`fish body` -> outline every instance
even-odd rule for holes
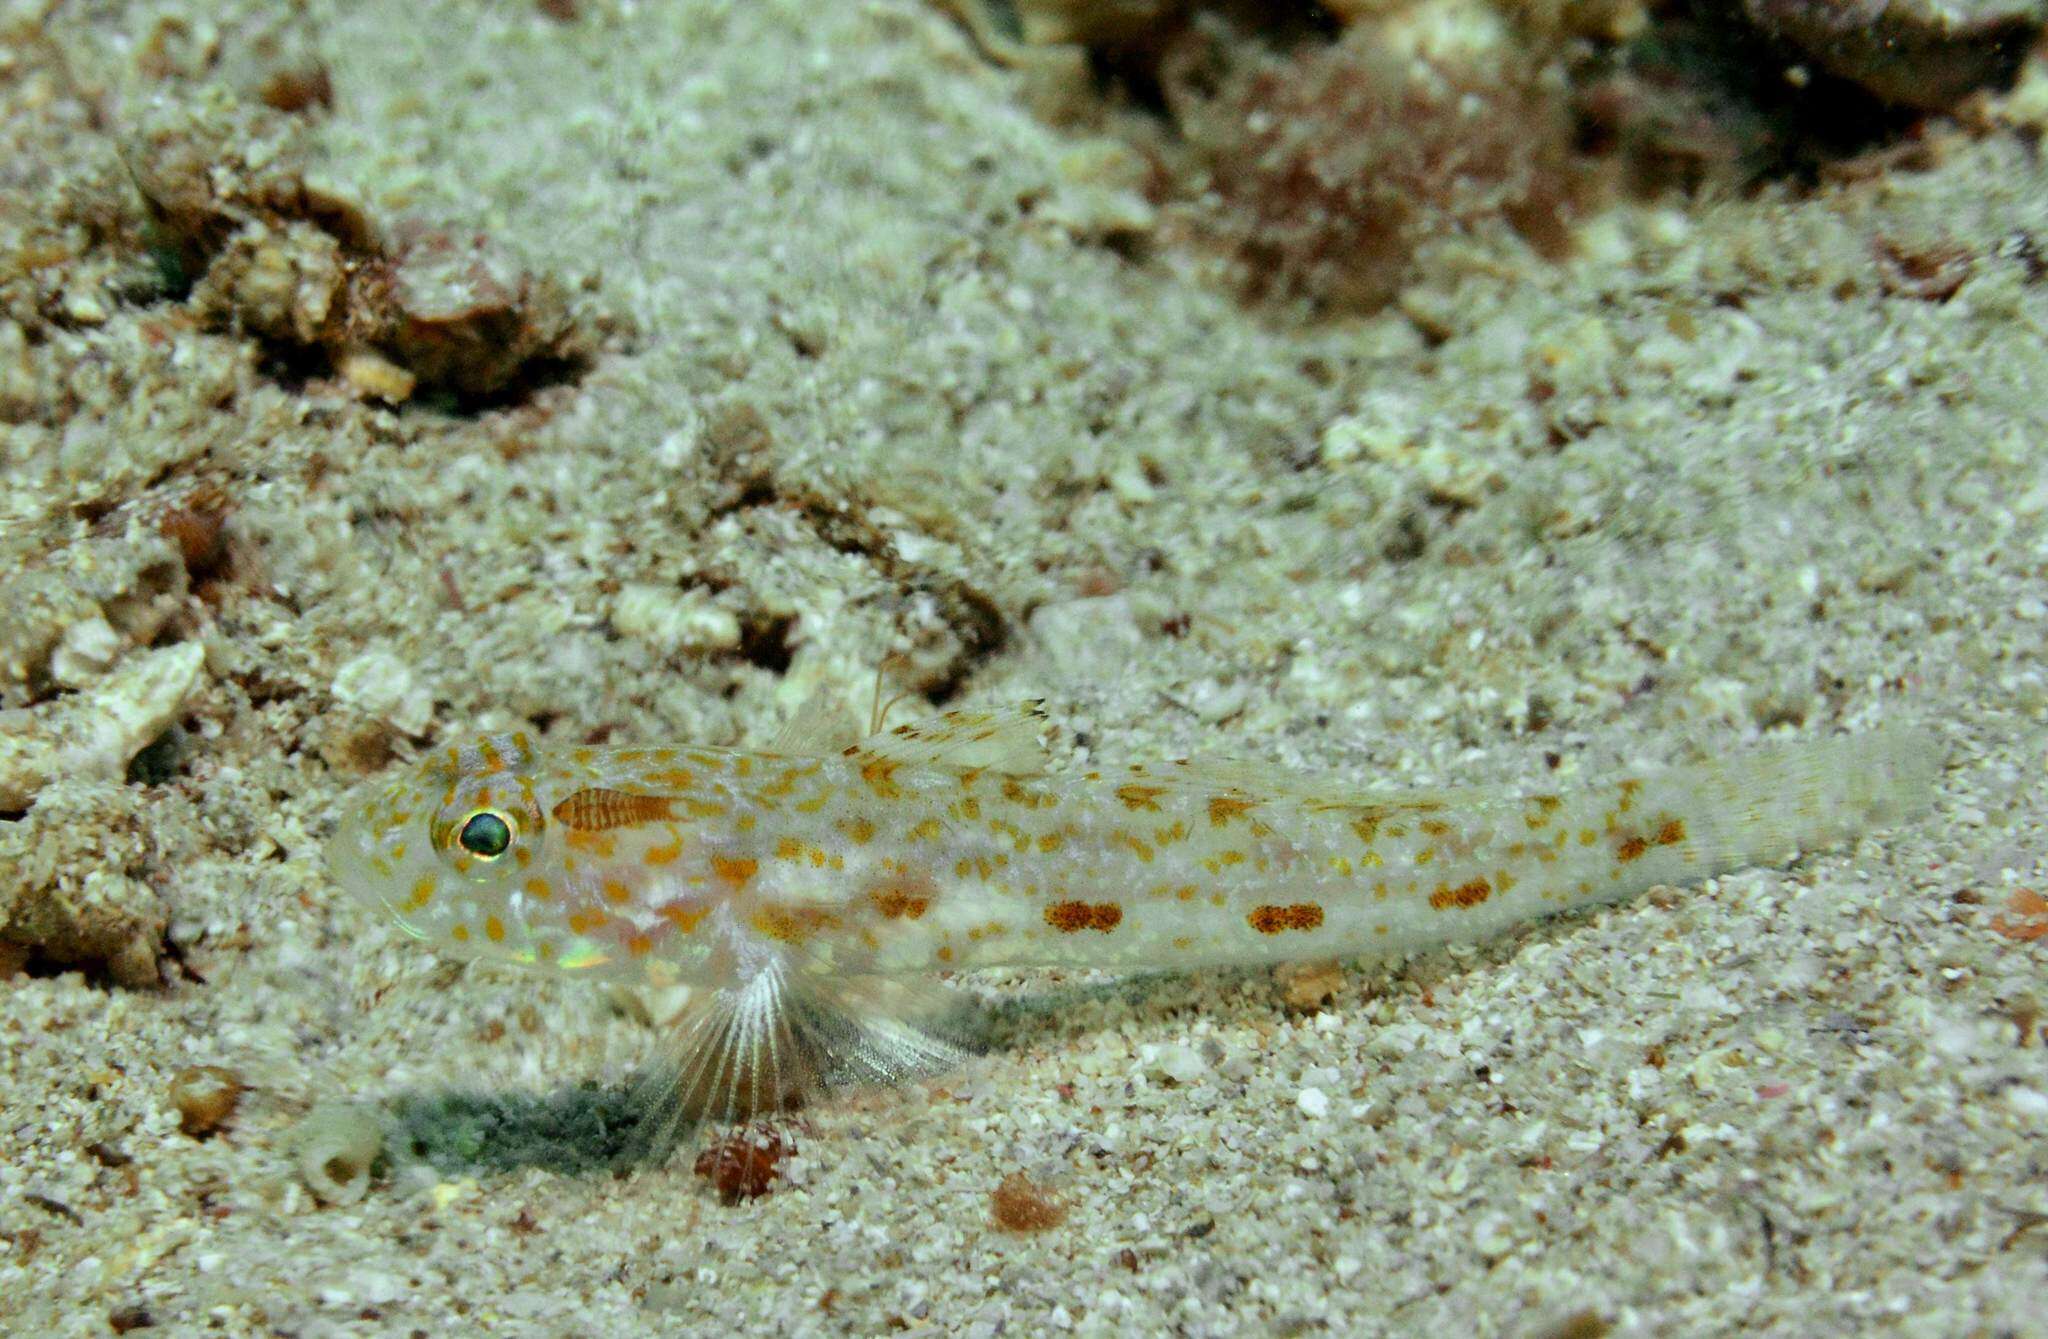
[[[1708,764],[1602,778],[1557,794],[1480,790],[1366,795],[1245,768],[1179,762],[1064,773],[1047,769],[1035,708],[1004,712],[954,712],[836,749],[755,751],[691,746],[538,751],[524,735],[497,736],[431,757],[355,806],[330,845],[330,863],[344,886],[386,905],[405,927],[445,952],[628,981],[707,987],[660,1084],[713,1115],[744,1115],[785,1101],[784,1087],[925,1073],[958,1058],[955,1046],[908,1018],[917,991],[890,987],[951,971],[1030,964],[1136,970],[1386,954],[1485,937],[1532,918],[1824,847],[1911,812],[1930,790],[1935,755],[1924,735],[1900,730],[1739,750]]]

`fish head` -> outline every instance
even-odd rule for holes
[[[457,955],[529,960],[525,914],[534,889],[542,888],[551,837],[529,751],[518,736],[502,736],[439,752],[350,799],[325,852],[328,865],[337,882],[355,896],[387,910],[407,933]]]

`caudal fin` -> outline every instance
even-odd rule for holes
[[[1687,815],[1683,859],[1697,874],[1774,862],[1836,846],[1866,831],[1892,826],[1928,806],[1943,758],[1932,732],[1917,727],[1891,726],[1857,735],[1778,742],[1736,751],[1704,763],[1683,767],[1647,779],[1642,796],[1645,806]]]

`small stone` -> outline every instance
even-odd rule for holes
[[[301,345],[315,345],[325,337],[331,321],[337,320],[344,281],[344,261],[338,240],[308,223],[295,220],[276,226],[254,222],[233,237],[213,261],[192,296],[194,310],[221,324],[234,324],[270,339]]]
[[[713,602],[709,594],[701,589],[680,589],[648,583],[632,583],[621,588],[613,602],[611,621],[614,629],[622,635],[645,641],[665,654],[687,651],[702,653],[732,649],[740,644],[743,633],[738,618],[729,610]]]
[[[96,615],[67,627],[53,651],[50,663],[52,681],[65,688],[80,688],[100,676],[112,665],[122,646],[121,638],[103,616]]]
[[[1741,0],[1741,9],[1758,28],[1789,43],[1823,69],[1858,84],[1884,101],[1928,111],[1946,110],[1980,89],[2010,87],[2048,19],[2048,6],[2041,0]]]
[[[2033,1124],[2040,1125],[2048,1124],[2048,1094],[2037,1089],[2015,1086],[2006,1089],[2004,1096],[2007,1105],[2016,1113],[2024,1117]]]
[[[1514,1246],[1514,1238],[1506,1214],[1494,1213],[1483,1216],[1473,1228],[1473,1243],[1482,1254],[1496,1257],[1506,1254]]]
[[[357,349],[344,354],[338,361],[337,369],[344,381],[360,395],[390,404],[400,404],[411,398],[418,381],[410,372],[370,349]]]
[[[1150,1075],[1167,1079],[1179,1085],[1192,1084],[1205,1076],[1210,1068],[1194,1048],[1183,1043],[1174,1043],[1150,1048],[1153,1053],[1147,1057],[1146,1072]]]
[[[1064,682],[1113,682],[1122,677],[1122,669],[1140,655],[1144,638],[1126,593],[1107,597],[1080,599],[1043,605],[1031,615],[1029,627]]]
[[[1296,1103],[1303,1114],[1313,1119],[1321,1119],[1329,1113],[1331,1104],[1329,1096],[1318,1087],[1306,1087],[1297,1092]]]

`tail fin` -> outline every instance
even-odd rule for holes
[[[1893,825],[1928,806],[1942,762],[1941,748],[1932,733],[1919,727],[1892,726],[1857,735],[1772,743],[1646,779],[1643,801],[1687,814],[1687,862],[1703,872],[1773,862],[1838,845],[1863,831]]]

